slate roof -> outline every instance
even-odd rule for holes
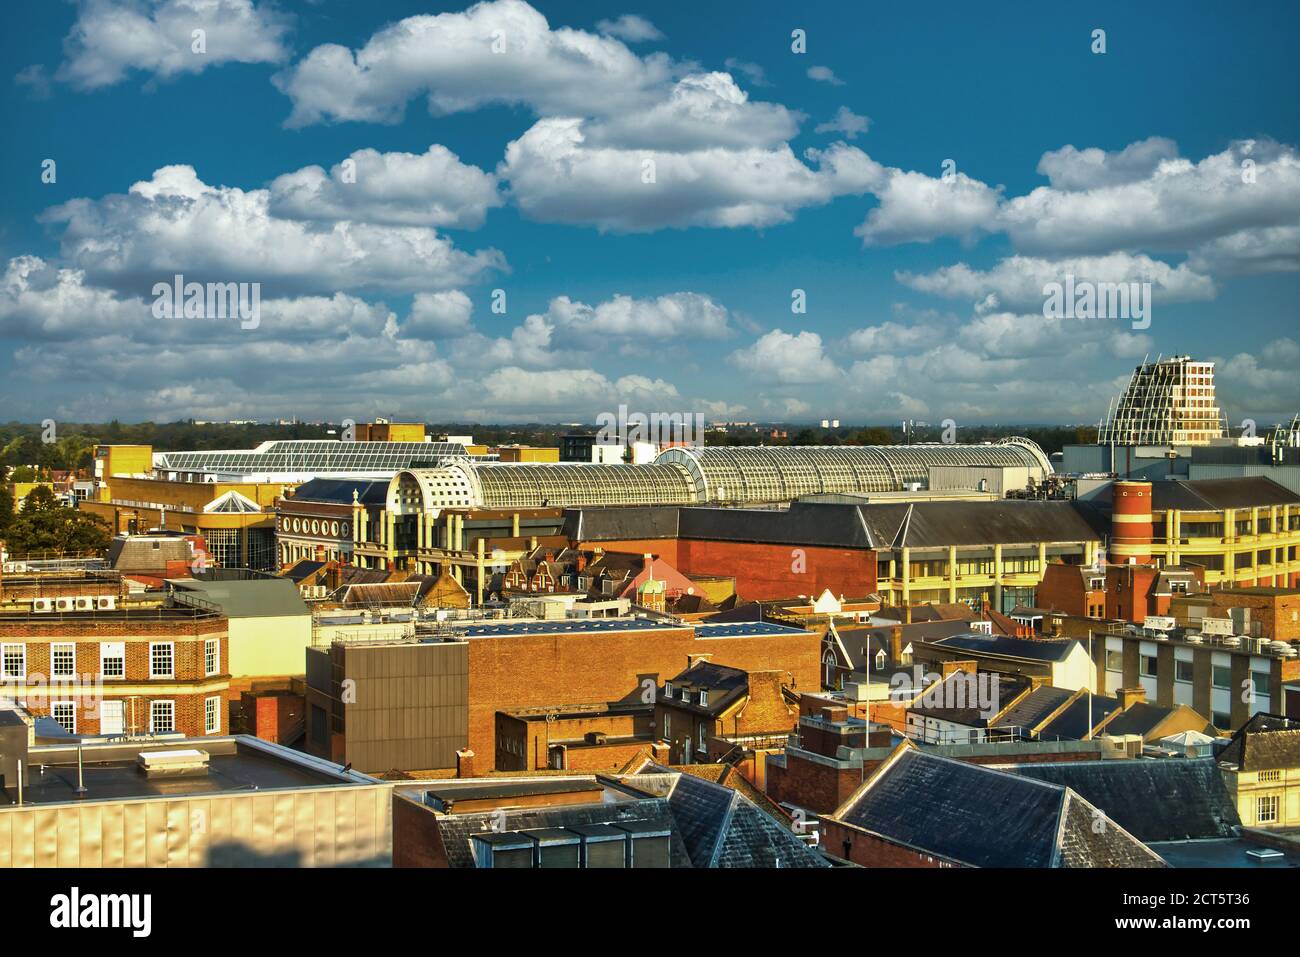
[[[280,577],[286,578],[299,584],[325,567],[326,562],[305,559],[301,559],[288,568],[280,572]]]
[[[1300,721],[1275,714],[1260,713],[1253,716],[1234,734],[1230,742],[1218,756],[1219,762],[1236,765],[1246,772],[1300,767]]]
[[[904,743],[835,814],[835,818],[864,829],[897,844],[959,864],[976,867],[1046,868],[1053,867],[1165,866],[1157,855],[1121,827],[1106,828],[1096,834],[1091,827],[1098,810],[1069,788],[994,769],[930,754]]]
[[[1068,501],[1002,500],[998,501],[887,503],[858,506],[865,524],[878,547],[911,548],[1051,542],[1093,541],[1099,537]]]
[[[1176,708],[1161,706],[1147,702],[1137,702],[1106,724],[1102,733],[1112,735],[1141,735],[1144,739],[1151,736],[1160,723],[1164,721],[1175,712]],[[1213,732],[1213,725],[1207,720],[1201,730]]]
[[[842,647],[854,671],[867,671],[867,656],[871,658],[873,671],[875,654],[882,650],[886,653],[887,669],[890,664],[890,638],[893,627],[902,628],[902,645],[905,649],[909,643],[920,641],[932,641],[958,633],[965,632],[969,627],[969,620],[935,620],[895,626],[836,626],[835,631],[840,636]]]
[[[1017,765],[1009,769],[1021,775],[1072,789],[1116,823],[1143,842],[1187,840],[1233,837],[1241,819],[1213,758],[1195,759],[1141,759],[1129,760],[1081,761]]]
[[[1152,483],[1152,507],[1156,512],[1171,509],[1191,511],[1210,511],[1300,503],[1300,496],[1264,475],[1232,478],[1158,481]]]
[[[353,490],[357,492],[359,503],[364,504],[381,505],[385,503],[389,481],[350,480],[314,478],[296,487],[291,497],[294,501],[308,501],[351,505],[353,498]]]
[[[1090,695],[1086,693],[1081,695],[1038,731],[1038,738],[1042,740],[1084,740],[1092,728],[1100,724],[1105,717],[1119,708],[1120,704],[1116,698],[1094,694]],[[1091,724],[1088,723],[1091,712]]]
[[[748,675],[746,671],[704,661],[700,661],[669,679],[674,691],[674,697],[661,696],[660,704],[716,717],[741,698],[748,694]],[[702,688],[708,691],[708,704],[704,706],[698,705],[698,695],[693,702],[685,702],[677,695],[682,688],[697,691]]]
[[[978,653],[1047,662],[1063,662],[1079,644],[1076,639],[1042,639],[1020,638],[1003,635],[987,635],[971,632],[933,640],[933,644],[943,647],[960,649]]]
[[[659,765],[651,764],[642,773],[624,778],[626,782],[638,787],[644,783],[668,788],[668,802],[693,866],[720,868],[817,868],[831,866],[824,857],[740,792],[692,775],[674,773]]]
[[[1068,701],[1076,692],[1070,690],[1048,686],[1040,686],[1027,694],[989,725],[995,728],[1019,728],[1027,732]]]
[[[1015,700],[1027,687],[1027,679],[1016,676],[985,672],[982,679],[987,681],[991,677],[997,681],[997,690],[988,710],[979,705],[979,693],[976,683],[981,677],[957,670],[928,687],[916,703],[906,709],[926,716],[955,723],[968,728],[985,728],[1004,702]],[[963,706],[944,706],[946,701],[964,701]],[[967,684],[963,690],[956,687],[961,683]],[[944,685],[953,685],[949,690]]]

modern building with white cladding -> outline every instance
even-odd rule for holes
[[[609,505],[692,504],[746,505],[789,502],[804,496],[840,493],[897,491],[926,487],[931,466],[958,465],[1019,467],[1027,469],[1030,478],[1040,483],[1053,469],[1042,449],[1030,439],[1014,437],[996,443],[889,446],[831,446],[673,447],[662,452],[653,463],[608,465],[577,463],[492,464],[456,461],[437,468],[400,470],[390,482],[386,508],[394,515],[437,512],[447,509],[497,509]]]

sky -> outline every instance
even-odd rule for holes
[[[611,411],[702,413],[709,420],[1095,424],[1143,357],[1183,353],[1217,362],[1219,396],[1230,423],[1272,424],[1300,412],[1300,99],[1293,65],[1300,4],[1072,4],[616,3],[434,3],[411,0],[10,0],[0,41],[0,182],[0,419],[88,421],[396,418],[451,422],[589,422]],[[1136,282],[1143,316],[1047,316],[1045,289]],[[251,318],[167,314],[161,285],[246,283]]]

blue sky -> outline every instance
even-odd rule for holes
[[[14,1],[0,45],[9,86],[3,105],[5,202],[0,210],[0,398],[10,419],[123,419],[412,416],[427,419],[591,421],[603,410],[700,411],[712,419],[1091,423],[1143,355],[1186,353],[1220,362],[1220,392],[1228,417],[1270,423],[1300,410],[1295,305],[1300,288],[1300,123],[1291,47],[1300,15],[1295,4],[1259,4],[1246,16],[1219,3],[1150,4],[886,5],[489,3],[204,0]],[[1042,285],[1072,275],[1093,282],[1152,282],[1150,328],[1119,319],[1044,320]],[[260,282],[260,321],[154,318],[153,286],[179,272],[190,282]],[[1093,30],[1105,29],[1105,53],[1093,53]],[[792,51],[793,30],[805,30],[806,52]],[[204,30],[204,50],[191,49],[194,25]],[[55,182],[42,182],[42,163],[53,159]]]

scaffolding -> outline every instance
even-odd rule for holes
[[[1213,362],[1196,362],[1186,355],[1142,363],[1135,369],[1124,392],[1109,403],[1106,417],[1099,425],[1098,444],[1114,446],[1181,446],[1204,445],[1227,434],[1225,417],[1216,402]]]

